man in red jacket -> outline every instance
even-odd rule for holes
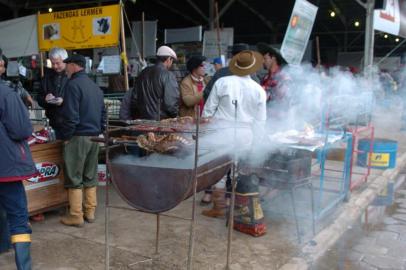
[[[26,140],[32,134],[32,128],[27,110],[21,99],[15,91],[0,81],[0,153],[4,153],[0,157],[0,205],[6,212],[11,237],[11,241],[15,250],[15,259],[18,270],[31,270],[31,258],[30,254],[31,234],[31,229],[28,222],[27,199],[22,181],[38,175]]]

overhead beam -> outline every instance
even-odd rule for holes
[[[356,2],[364,8],[366,9],[367,8],[367,4],[366,3],[361,1],[362,0],[355,0]]]
[[[24,7],[27,9],[39,9],[46,8],[50,7],[55,8],[72,7],[76,7],[85,5],[89,6],[91,4],[96,4],[98,5],[105,2],[111,2],[111,0],[94,0],[92,1],[81,2],[71,3],[51,3],[46,4],[32,5],[26,4]],[[0,0],[0,1],[4,1],[2,0]]]
[[[194,23],[195,25],[199,25],[202,23],[188,16],[171,6],[172,5],[167,4],[160,0],[155,0],[155,2],[166,8],[172,12],[180,16],[189,21]]]
[[[357,41],[362,37],[364,36],[364,32],[359,33],[347,46],[347,50],[348,49],[352,48],[353,44]]]
[[[331,5],[338,15],[341,21],[346,28],[347,26],[347,21],[346,17],[342,14],[341,10],[334,1],[335,0],[329,0],[329,1]]]
[[[333,32],[331,32],[329,28],[324,24],[320,24],[322,28],[324,28],[326,30],[326,34],[332,37],[337,43],[337,45],[341,46],[340,42],[336,35],[333,34]],[[320,35],[320,34],[321,33],[317,34]]]
[[[259,20],[263,22],[270,30],[274,32],[276,29],[273,24],[273,23],[268,20],[267,19],[265,16],[252,7],[244,0],[238,0],[238,2],[248,9],[250,11],[255,15],[257,16]]]
[[[201,15],[204,20],[208,21],[209,19],[199,7],[191,0],[187,0],[187,1],[193,8],[196,11]]]
[[[221,9],[218,15],[218,16],[220,19],[222,15],[230,8],[233,3],[235,3],[235,0],[229,0],[225,6]]]
[[[6,5],[7,7],[11,8],[15,8],[17,6],[15,1],[7,0],[0,0],[0,4]]]

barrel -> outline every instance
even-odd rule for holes
[[[379,138],[373,140],[372,154],[370,153],[371,145],[371,139],[363,139],[359,140],[358,146],[359,154],[358,152],[357,166],[368,167],[368,155],[371,159],[371,168],[383,169],[392,168],[396,167],[396,158],[398,145],[397,141],[386,139],[377,139]]]

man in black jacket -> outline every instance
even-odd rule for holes
[[[11,241],[15,250],[15,259],[18,270],[31,270],[31,258],[30,254],[31,234],[31,229],[28,219],[27,202],[25,190],[22,181],[34,177],[38,176],[26,139],[30,136],[33,130],[30,121],[28,112],[21,99],[14,89],[0,83],[0,154],[0,189],[0,205],[6,213],[11,237]]]
[[[37,101],[40,106],[45,109],[45,113],[50,122],[51,127],[55,130],[56,139],[60,139],[62,136],[60,129],[63,124],[63,117],[61,114],[61,110],[62,106],[65,87],[68,80],[67,76],[65,72],[66,65],[63,61],[68,57],[66,50],[62,48],[52,48],[49,53],[49,58],[52,65],[52,69],[47,68],[45,71],[44,77],[41,82],[41,89],[38,96]]]
[[[64,149],[65,173],[65,187],[68,188],[68,194],[70,207],[69,214],[62,218],[61,222],[66,225],[73,226],[81,226],[84,224],[82,202],[84,206],[84,217],[86,221],[90,223],[94,222],[97,202],[96,196],[97,176],[97,168],[99,147],[97,143],[91,141],[90,137],[99,135],[104,130],[105,118],[105,113],[103,97],[103,93],[99,87],[88,77],[84,70],[86,63],[85,58],[81,55],[76,54],[64,60],[66,64],[66,70],[69,80],[66,85],[62,113],[64,120],[64,125],[61,127],[62,137],[65,141]],[[84,189],[84,202],[82,201],[83,193]]]
[[[136,80],[135,83],[131,98],[131,107],[132,115],[137,119],[161,120],[161,119],[177,117],[179,110],[179,102],[180,98],[179,89],[175,76],[169,69],[171,68],[173,61],[177,59],[176,53],[170,48],[166,46],[161,46],[157,52],[157,61],[156,65],[144,69]]]

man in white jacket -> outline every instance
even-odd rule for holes
[[[236,122],[246,124],[251,127],[249,131],[255,133],[262,130],[266,121],[266,94],[262,87],[248,75],[256,72],[261,66],[263,62],[263,57],[259,53],[252,51],[242,51],[231,59],[229,68],[233,75],[220,78],[216,81],[204,107],[203,113],[202,117],[211,117],[216,120],[220,120]],[[242,139],[250,144],[251,140],[247,140],[246,134],[247,130],[242,135],[239,129],[237,136],[237,142]]]
[[[261,54],[253,51],[246,50],[239,53],[233,57],[229,64],[229,68],[233,75],[220,78],[216,81],[205,105],[202,116],[212,118],[216,121],[223,121],[237,124],[235,145],[240,149],[251,146],[253,138],[262,133],[266,122],[266,94],[262,87],[249,76],[260,69],[263,63],[263,58]],[[215,189],[213,193],[213,209],[202,211],[202,214],[211,217],[221,217],[225,215],[226,204],[223,194],[225,189]],[[228,141],[229,143],[233,143],[234,128],[221,130],[221,137]],[[231,183],[227,183],[227,190],[231,192]],[[247,128],[240,128],[245,126]]]

